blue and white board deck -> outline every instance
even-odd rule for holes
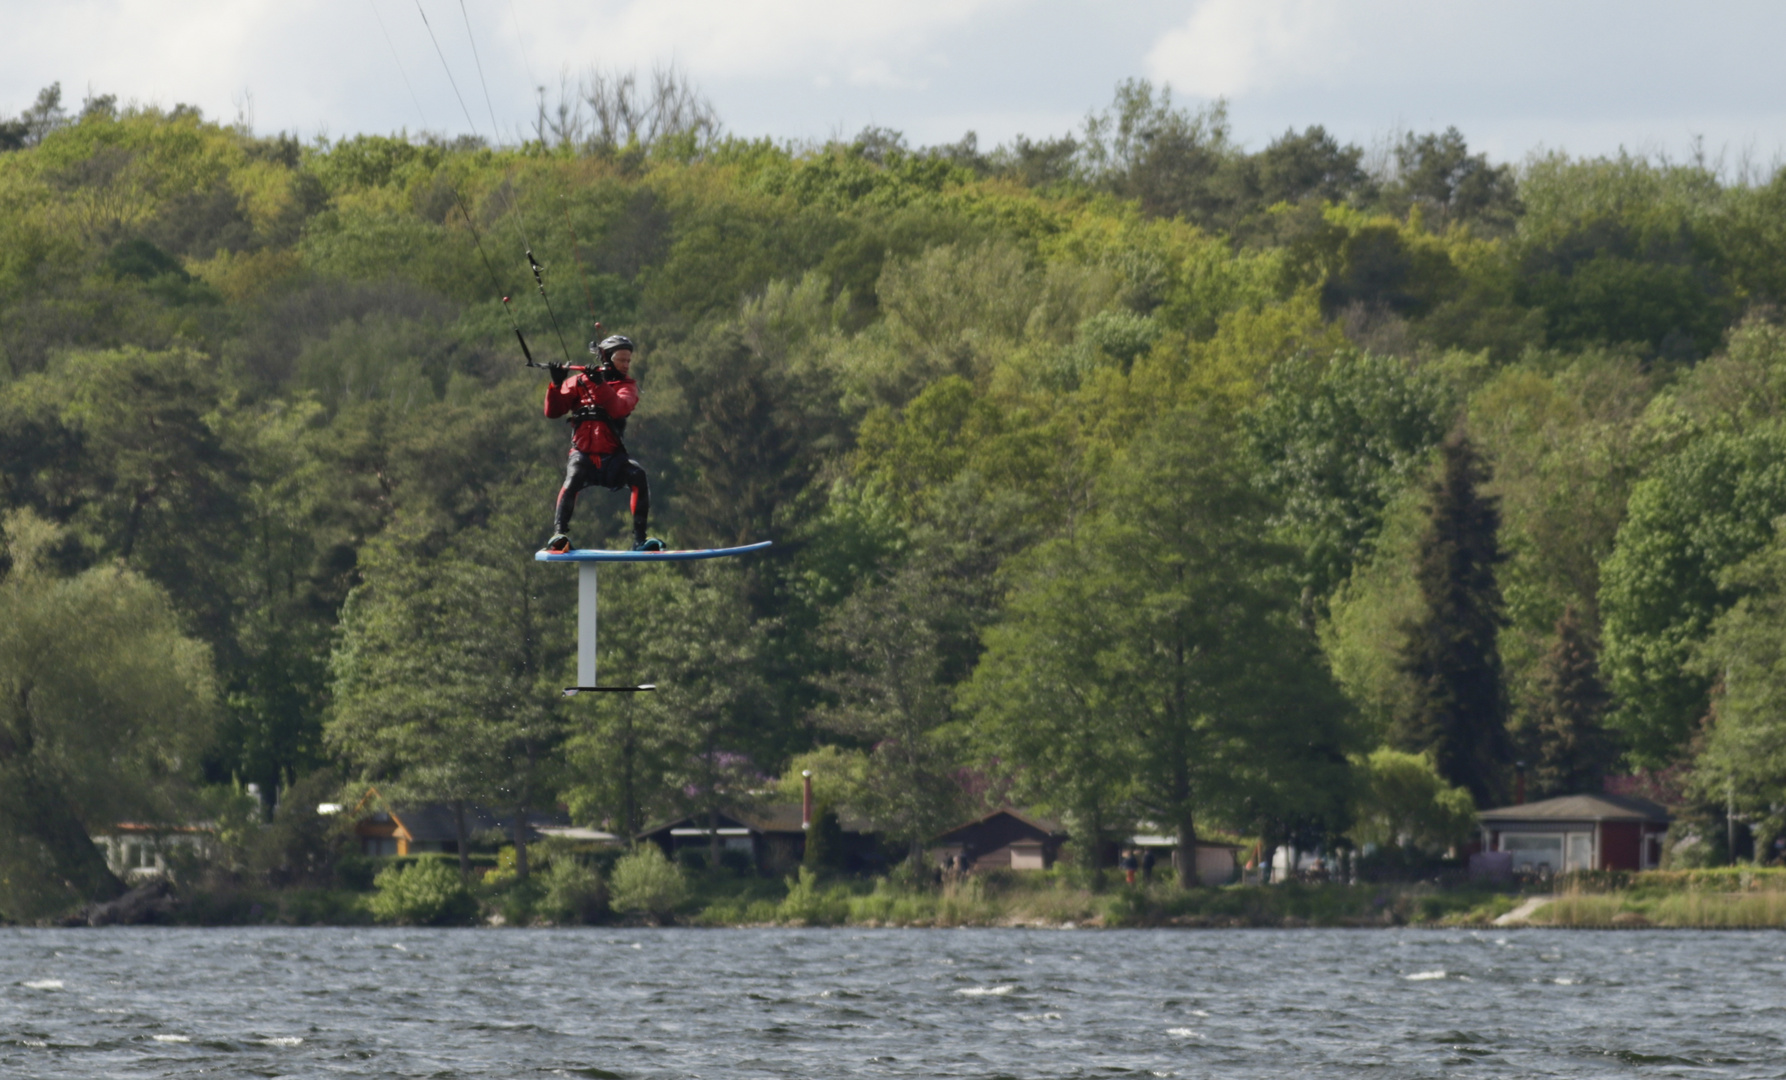
[[[535,561],[584,563],[607,562],[649,562],[699,560],[738,555],[762,550],[772,545],[773,541],[763,541],[748,545],[713,549],[667,550],[650,552],[623,550],[574,549],[563,552],[536,551]]]

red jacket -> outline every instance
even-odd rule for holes
[[[636,382],[628,378],[605,382],[590,379],[586,374],[579,373],[571,376],[558,386],[548,384],[544,405],[545,417],[558,418],[578,409],[600,407],[612,418],[618,420],[627,416],[637,407],[638,391]],[[618,452],[623,447],[608,423],[596,420],[577,423],[573,436],[573,449],[594,456],[604,456]]]

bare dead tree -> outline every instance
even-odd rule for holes
[[[559,147],[569,146],[588,154],[610,152],[634,145],[646,152],[670,138],[691,138],[697,148],[717,140],[722,130],[716,111],[685,74],[672,65],[653,68],[648,83],[642,87],[635,72],[605,72],[592,68],[574,81],[567,70],[561,75],[556,101],[548,105],[546,87],[539,87],[535,134],[542,142]]]

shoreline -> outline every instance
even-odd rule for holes
[[[1096,889],[1064,880],[976,879],[931,889],[897,890],[885,882],[740,879],[702,881],[674,910],[652,915],[612,910],[605,901],[580,919],[552,918],[518,900],[516,891],[487,890],[467,909],[450,919],[379,919],[374,914],[374,892],[337,889],[263,889],[232,887],[182,890],[155,883],[69,918],[40,922],[38,926],[153,925],[204,928],[327,926],[349,928],[444,925],[487,929],[668,926],[714,930],[807,927],[871,929],[1212,930],[1245,929],[1703,929],[1786,930],[1786,880],[1772,874],[1738,880],[1729,876],[1669,881],[1574,882],[1557,891],[1530,893],[1482,888],[1443,888],[1430,884],[1359,885],[1286,883],[1182,890],[1162,883]]]

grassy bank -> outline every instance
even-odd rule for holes
[[[1511,893],[1447,890],[1421,885],[1374,886],[1312,885],[1242,886],[1184,891],[1164,882],[1129,888],[1113,878],[1102,885],[1055,874],[993,875],[937,887],[902,888],[885,880],[690,876],[688,897],[677,908],[673,922],[684,926],[1041,927],[1364,927],[1483,924],[1513,908],[1523,898]],[[181,889],[178,902],[155,921],[188,926],[290,925],[373,925],[379,922],[373,892],[344,889]],[[562,922],[538,905],[538,887],[476,888],[474,914],[441,924],[553,925]],[[587,921],[609,925],[644,924],[647,920],[598,908]]]
[[[1071,872],[984,875],[941,886],[902,887],[885,879],[764,878],[690,874],[686,897],[675,911],[674,922],[685,926],[1068,927],[1292,928],[1297,927],[1486,926],[1529,898],[1516,891],[1409,884],[1385,885],[1291,884],[1181,890],[1164,881],[1130,887],[1112,875],[1101,884]],[[1786,928],[1786,871],[1718,870],[1668,873],[1572,875],[1555,883],[1556,898],[1526,916],[1525,925],[1586,928]],[[344,889],[273,890],[227,889],[186,891],[164,921],[185,925],[371,925],[379,922],[373,892]],[[548,891],[538,883],[477,888],[459,924],[550,925],[564,922],[543,901]],[[580,920],[621,926],[645,922],[595,905]]]
[[[1786,869],[1725,868],[1674,872],[1575,874],[1559,883],[1558,899],[1536,910],[1528,921],[1534,925],[1581,928],[1786,928]]]
[[[827,925],[936,927],[976,926],[1193,927],[1352,927],[1484,923],[1513,908],[1520,898],[1514,894],[1477,890],[1440,890],[1427,886],[1276,885],[1184,890],[1163,882],[1135,886],[1085,881],[1072,874],[988,874],[938,888],[902,889],[888,882],[798,880],[790,883],[763,883],[743,894],[720,889],[698,892],[687,905],[686,922],[707,926],[770,925]]]

